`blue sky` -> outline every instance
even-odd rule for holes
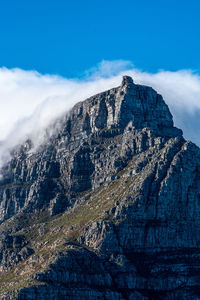
[[[0,141],[4,141],[4,146],[0,150],[0,165],[5,162],[5,154],[9,156],[9,150],[21,143],[27,138],[31,138],[35,145],[42,143],[46,128],[55,120],[71,109],[74,104],[100,92],[119,85],[124,74],[128,74],[133,77],[136,83],[152,86],[156,91],[162,94],[174,117],[175,126],[183,129],[184,137],[200,145],[200,38],[200,0],[114,0],[69,0],[6,0],[0,2]]]
[[[17,67],[27,70],[36,70],[42,73],[57,74],[67,77],[80,77],[87,70],[93,67],[102,60],[129,60],[139,69],[149,72],[155,72],[160,69],[169,70],[192,69],[200,74],[200,19],[199,15],[200,9],[200,1],[196,0],[187,1],[183,0],[126,0],[122,1],[114,0],[78,0],[74,1],[62,0],[17,0],[0,1],[0,67],[5,66],[9,68]]]

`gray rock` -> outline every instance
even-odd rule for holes
[[[200,150],[194,143],[184,141],[181,130],[174,127],[172,116],[162,97],[149,87],[134,84],[132,78],[124,75],[121,86],[99,94],[75,105],[71,112],[65,116],[60,130],[34,153],[29,153],[32,143],[28,142],[29,147],[20,146],[13,152],[12,159],[3,169],[4,176],[0,183],[0,215],[1,223],[0,266],[3,274],[23,262],[30,267],[39,262],[42,266],[40,270],[33,274],[29,279],[39,283],[8,290],[1,289],[0,299],[151,299],[200,299],[199,269],[200,270]],[[66,231],[64,227],[70,217],[77,218],[77,224],[70,225]],[[24,224],[23,219],[29,214],[35,221]],[[38,235],[32,242],[27,232],[31,235],[35,227]],[[52,228],[44,227],[45,223],[52,221]],[[65,221],[59,224],[60,217],[65,216]],[[79,224],[82,214],[85,221]],[[38,247],[42,247],[42,254],[38,252]],[[96,199],[101,194],[101,202]],[[92,214],[87,212],[93,208]],[[77,210],[81,213],[76,217]],[[90,206],[94,201],[96,206]]]

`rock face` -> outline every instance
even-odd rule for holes
[[[184,140],[181,130],[174,127],[172,116],[162,97],[149,87],[134,84],[132,78],[124,75],[121,86],[97,95],[75,105],[70,113],[66,115],[58,132],[36,152],[31,151],[33,145],[28,141],[13,152],[12,160],[3,168],[3,178],[0,183],[0,271],[0,299],[171,299],[200,299],[199,271],[200,267],[200,149],[192,143]]]

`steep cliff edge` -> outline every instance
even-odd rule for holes
[[[2,169],[3,177],[0,183],[0,271],[0,299],[194,299],[200,299],[199,271],[200,265],[200,149],[190,142],[185,141],[180,130],[173,126],[172,116],[162,97],[149,87],[134,84],[132,78],[124,76],[121,86],[97,95],[77,104],[64,118],[60,130],[36,152],[31,151],[32,143],[28,141],[13,152],[13,159]]]

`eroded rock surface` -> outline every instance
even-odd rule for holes
[[[1,225],[0,262],[2,287],[0,287],[1,299],[163,299],[200,299],[199,269],[200,265],[200,149],[192,143],[184,140],[181,130],[174,127],[172,116],[161,95],[157,94],[152,88],[135,84],[130,77],[124,75],[121,86],[97,95],[77,104],[65,118],[59,132],[55,135],[35,153],[30,151],[32,146],[31,141],[20,147],[13,153],[13,158],[3,169],[4,176],[0,183],[0,215]]]

